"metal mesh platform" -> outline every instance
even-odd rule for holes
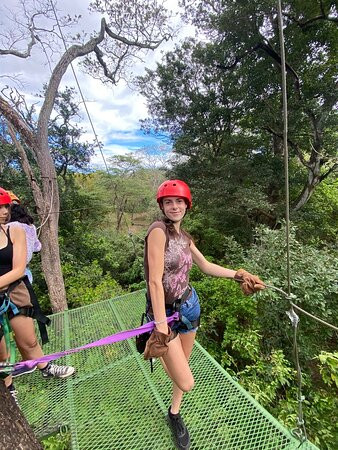
[[[72,449],[90,450],[101,449],[131,450],[154,449],[169,450],[175,448],[165,418],[170,401],[171,385],[159,362],[155,362],[155,371],[151,375],[149,365],[137,352],[132,339],[109,346],[86,350],[59,360],[59,364],[70,364],[77,368],[76,376],[68,380],[43,379],[37,371],[17,379],[16,383],[19,393],[19,400],[25,415],[38,436],[42,437],[66,428],[71,436]],[[191,435],[191,450],[220,449],[242,450],[257,449],[299,449],[299,442],[222,369],[218,364],[197,342],[190,360],[196,383],[192,392],[185,394],[182,413]],[[50,343],[43,348],[46,354],[82,345],[122,330],[138,326],[144,305],[144,292],[139,292],[51,316],[52,323],[49,329]],[[309,442],[300,448],[315,449]]]

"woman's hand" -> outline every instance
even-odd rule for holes
[[[242,292],[246,295],[250,295],[262,290],[266,287],[264,283],[259,277],[248,272],[243,269],[239,269],[236,273],[234,277],[234,279],[240,282],[240,284]]]
[[[146,347],[144,353],[144,359],[156,358],[160,357],[165,356],[168,351],[168,343],[176,337],[176,333],[172,331],[168,325],[166,325],[165,333],[161,332],[155,328],[152,333],[146,344]]]

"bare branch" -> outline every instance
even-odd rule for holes
[[[0,55],[12,55],[21,58],[28,58],[31,54],[32,47],[36,44],[36,36],[35,36],[33,28],[30,27],[30,34],[31,36],[30,41],[27,45],[27,50],[22,52],[18,50],[11,49],[5,50],[7,49],[0,49]]]
[[[129,46],[134,46],[140,48],[154,50],[159,47],[161,43],[165,41],[170,39],[169,35],[165,36],[161,39],[156,41],[149,41],[149,44],[142,43],[138,41],[133,41],[126,38],[120,35],[115,33],[106,25],[105,30],[109,37],[110,37],[115,40],[125,44]]]
[[[45,99],[40,112],[38,123],[38,133],[41,137],[42,129],[45,136],[43,137],[47,138],[48,121],[52,110],[56,94],[62,78],[68,67],[72,61],[81,56],[84,56],[92,52],[104,38],[106,23],[104,17],[101,21],[101,27],[98,35],[90,39],[89,41],[82,45],[73,45],[65,52],[56,66],[53,71],[47,88],[45,94]]]
[[[0,112],[22,137],[23,139],[30,148],[34,149],[36,143],[34,134],[32,131],[24,121],[17,111],[15,111],[13,107],[11,107],[9,103],[0,95]]]
[[[109,71],[109,70],[103,58],[104,57],[104,53],[96,46],[94,50],[96,56],[99,63],[102,67],[104,72],[104,75],[115,84],[116,84],[118,80],[116,78],[119,71],[124,60],[128,53],[128,47],[118,58],[118,60],[116,64],[115,63],[115,68],[113,72]]]

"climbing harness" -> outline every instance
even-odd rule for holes
[[[195,320],[191,321],[181,314],[180,310],[181,306],[189,297],[192,289],[189,284],[186,289],[181,296],[172,303],[166,303],[165,305],[166,313],[171,315],[176,314],[178,315],[177,319],[175,323],[179,325],[180,328],[184,328],[188,330],[191,330],[198,327],[200,323],[200,318]],[[136,339],[135,337],[137,351],[141,354],[143,354],[148,340],[150,338],[151,332],[136,335]],[[141,326],[143,325],[145,320],[151,322],[153,318],[149,313],[151,305],[151,301],[148,294],[146,292],[146,308],[145,312],[141,315]],[[149,358],[151,374],[154,369],[153,364],[153,358]]]
[[[171,314],[178,312],[179,316],[178,322],[180,323],[180,327],[190,330],[196,328],[200,325],[200,316],[198,319],[191,321],[181,314],[180,310],[182,305],[187,301],[190,296],[192,291],[192,288],[189,284],[183,293],[183,294],[172,303],[165,303],[165,309]],[[147,314],[150,308],[151,302],[148,295],[146,294],[147,303],[146,308]]]
[[[2,306],[0,306],[0,324],[3,312],[6,312],[9,322],[15,315],[21,315],[32,318],[37,320],[38,325],[41,338],[41,341],[44,346],[48,341],[48,335],[46,327],[50,324],[50,319],[43,314],[36,296],[31,284],[26,274],[25,276],[14,282],[10,284],[7,290],[2,294],[4,297],[2,302]],[[20,285],[21,282],[23,282],[29,294],[32,306],[24,306],[20,307],[15,305],[10,298],[10,293],[13,292],[16,287]],[[1,301],[1,293],[0,295],[0,303]],[[9,305],[6,307],[7,303]]]

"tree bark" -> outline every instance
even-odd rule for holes
[[[44,450],[41,444],[37,439],[20,409],[16,404],[5,386],[3,381],[0,379],[0,422],[1,426],[0,441],[0,446],[1,450]]]

